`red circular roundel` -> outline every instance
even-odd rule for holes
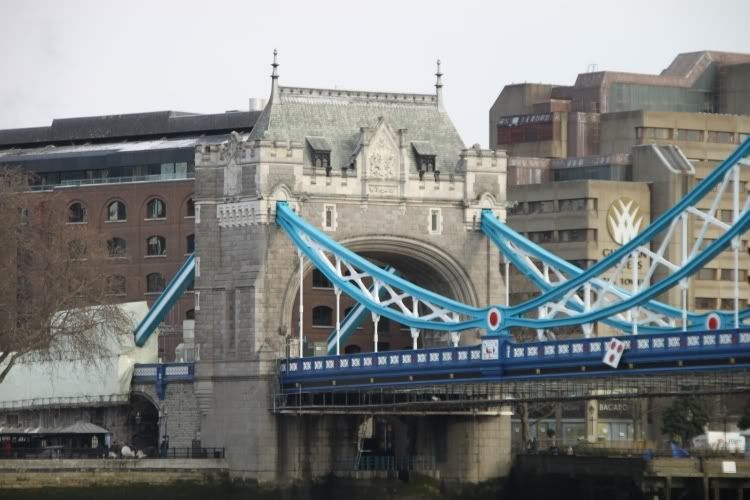
[[[487,314],[487,322],[490,330],[496,330],[500,326],[501,318],[501,314],[499,310],[495,308],[491,308]]]
[[[709,330],[718,330],[721,326],[721,319],[719,315],[715,313],[710,313],[706,320],[706,328]]]

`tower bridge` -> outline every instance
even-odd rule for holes
[[[194,280],[196,341],[202,357],[191,372],[203,446],[223,447],[234,475],[266,482],[330,474],[336,458],[359,454],[368,415],[387,415],[403,454],[433,456],[444,478],[481,480],[506,474],[510,463],[510,407],[518,401],[575,400],[747,391],[750,387],[750,331],[737,292],[739,239],[750,223],[750,203],[739,187],[740,170],[748,168],[749,139],[681,202],[587,271],[574,267],[505,227],[507,159],[504,152],[465,147],[444,109],[440,68],[433,95],[281,87],[274,59],[270,100],[250,134],[232,134],[228,142],[196,147],[195,250],[136,332],[136,343],[143,343],[175,298]],[[657,300],[669,288],[687,289],[690,277],[726,248],[735,254],[735,311],[698,314]],[[305,279],[315,270],[332,284],[336,302],[334,342],[327,342],[330,328],[317,333],[334,354],[314,357],[305,352],[305,322],[312,312],[305,301]],[[373,320],[373,338],[361,352],[342,353],[342,342],[358,325],[340,315],[344,296],[354,301],[352,316]],[[510,264],[529,277],[540,293],[525,303],[510,305],[506,294]],[[379,351],[378,324],[387,319],[404,327],[398,334],[411,349]],[[606,323],[626,336],[620,344],[593,335],[595,322]],[[537,342],[515,343],[512,334],[518,327],[538,330]],[[720,196],[732,193],[731,221],[717,217]],[[572,326],[581,329],[578,336],[556,340],[555,330]],[[696,241],[687,238],[685,228],[697,220],[704,223]],[[617,285],[624,274],[632,273],[630,290]],[[639,262],[645,262],[645,279],[638,275]]]

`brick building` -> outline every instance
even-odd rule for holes
[[[107,244],[111,258],[108,278],[113,282],[113,291],[122,302],[145,300],[151,303],[194,248],[194,160],[196,143],[221,143],[232,130],[248,134],[259,112],[231,112],[209,115],[165,111],[160,112],[64,119],[55,119],[49,127],[0,130],[0,167],[19,167],[35,174],[32,196],[41,200],[50,193],[62,194],[68,206],[68,224],[92,224]],[[182,341],[182,321],[194,317],[193,297],[189,292],[178,302],[162,325],[160,339],[160,358],[174,360],[175,349]]]

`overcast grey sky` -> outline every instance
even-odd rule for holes
[[[280,84],[287,85],[428,93],[434,92],[435,58],[443,60],[446,106],[466,144],[488,144],[488,110],[504,85],[524,81],[569,84],[593,62],[601,69],[658,74],[678,53],[707,49],[750,53],[750,0],[546,1],[367,1],[210,1],[0,0],[0,128],[49,125],[53,118],[163,110],[168,109],[208,113],[247,108],[249,97],[268,97],[272,49],[279,48]]]

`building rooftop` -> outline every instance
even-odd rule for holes
[[[0,130],[0,147],[32,147],[46,145],[62,145],[142,140],[155,138],[195,136],[227,133],[234,130],[239,132],[252,130],[260,111],[240,111],[215,114],[199,114],[175,111],[158,111],[153,112],[100,116],[55,119],[50,126]]]
[[[717,83],[720,68],[750,63],[750,54],[706,50],[702,51],[678,54],[667,68],[659,74],[652,74],[614,71],[599,71],[579,73],[573,85],[517,84],[505,86],[495,103],[500,116],[520,115],[533,113],[532,106],[556,100],[571,102],[570,111],[604,113],[642,109],[670,111],[736,113],[730,104],[717,106],[716,95],[722,92]],[[521,87],[521,94],[516,93],[505,95],[505,91]],[[517,102],[524,94],[529,102]]]
[[[55,146],[51,144],[33,147],[0,149],[0,165],[11,166],[17,165],[38,172],[75,170],[180,161],[193,162],[195,146],[199,144],[218,144],[226,141],[228,134],[219,134],[180,138],[167,138],[151,140],[136,140],[129,142],[111,142],[105,143]]]
[[[411,94],[384,92],[289,87],[277,87],[277,98],[272,98],[258,119],[256,125],[250,135],[250,140],[294,141],[304,144],[324,140],[331,147],[330,158],[331,164],[335,169],[350,165],[363,133],[363,128],[375,128],[382,119],[395,131],[406,129],[406,137],[425,151],[432,150],[436,156],[436,169],[448,173],[454,172],[458,166],[460,153],[465,146],[447,113],[442,110],[436,94]],[[409,147],[409,154],[413,154],[413,148]]]

